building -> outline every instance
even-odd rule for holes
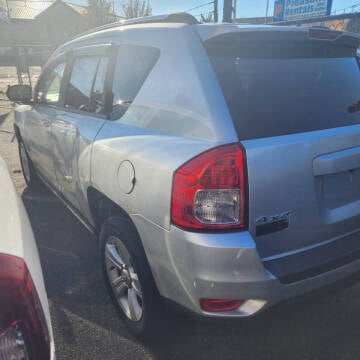
[[[22,83],[22,73],[29,73],[29,66],[42,66],[50,54],[56,47],[80,33],[83,32],[96,25],[89,14],[89,8],[60,0],[47,1],[7,0],[9,17],[9,21],[0,18],[0,66],[16,66],[18,75],[19,82]],[[119,19],[112,14],[112,9],[109,9],[107,21],[108,23]]]

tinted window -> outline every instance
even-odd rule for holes
[[[90,57],[80,57],[75,59],[66,93],[65,107],[69,108],[96,113],[102,113],[104,101],[104,90],[108,61],[108,57],[101,57],[94,56]]]
[[[84,57],[75,59],[66,93],[66,97],[65,104],[66,107],[85,111],[89,111],[90,105],[90,100],[93,82],[94,82],[97,67],[99,59],[98,57]]]
[[[65,63],[61,63],[51,68],[46,71],[43,78],[41,80],[37,97],[41,103],[50,104],[57,104],[59,100],[60,96],[60,91],[63,77],[65,68]]]
[[[279,135],[352,125],[360,122],[360,106],[355,107],[360,99],[360,78],[359,67],[353,52],[348,50],[327,49],[317,44],[316,49],[304,49],[299,46],[292,48],[273,48],[269,51],[257,48],[252,53],[252,49],[230,49],[212,48],[208,49],[213,65],[240,139],[246,139],[275,136]]]
[[[125,112],[138,93],[147,77],[155,64],[159,56],[159,50],[151,47],[129,46],[121,46],[116,61],[113,86],[113,93],[114,97],[113,104],[113,110],[111,118],[115,119],[119,119]]]

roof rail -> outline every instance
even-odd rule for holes
[[[148,16],[119,21],[103,25],[89,30],[76,36],[75,38],[94,33],[98,31],[105,30],[113,28],[120,26],[125,26],[130,25],[152,23],[182,23],[192,25],[199,23],[196,18],[189,14],[184,12],[179,13],[173,13],[164,15]]]

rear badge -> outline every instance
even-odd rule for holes
[[[280,214],[273,215],[269,216],[263,216],[259,217],[256,221],[256,236],[259,236],[279,231],[288,228],[290,219],[291,211],[287,211]]]

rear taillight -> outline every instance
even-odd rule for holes
[[[245,173],[246,169],[245,160],[245,154],[238,144],[231,144],[212,149],[199,155],[180,167],[175,173],[173,183],[171,218],[173,224],[181,228],[198,231],[216,229],[224,230],[229,229],[246,229],[246,196]]]
[[[0,359],[29,359],[46,360],[50,359],[50,344],[49,335],[44,315],[38,295],[30,274],[24,261],[20,258],[8,255],[0,254],[0,355]]]

